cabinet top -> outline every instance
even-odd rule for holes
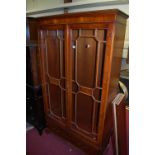
[[[87,12],[81,12],[71,13],[67,13],[56,15],[45,17],[41,17],[37,18],[37,21],[41,24],[49,24],[47,23],[56,24],[68,24],[73,23],[90,22],[111,22],[118,21],[116,22],[127,23],[125,22],[128,17],[128,15],[121,11],[117,9],[110,9],[108,10],[93,11]],[[68,19],[70,20],[65,20]]]

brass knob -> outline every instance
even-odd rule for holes
[[[88,44],[84,47],[89,48],[90,48],[90,45]]]
[[[72,45],[72,48],[75,49],[77,47],[74,45]]]

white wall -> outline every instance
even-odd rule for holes
[[[46,9],[53,6],[53,7],[58,5],[63,4],[64,0],[26,0],[26,11],[33,11],[37,10]]]

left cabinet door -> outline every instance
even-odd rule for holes
[[[42,76],[43,92],[45,108],[46,117],[49,119],[47,120],[53,122],[53,120],[61,124],[65,125],[66,121],[66,83],[65,66],[64,45],[64,30],[63,26],[57,25],[53,26],[43,26],[45,27],[39,29],[39,42],[40,46],[39,50],[40,52]]]

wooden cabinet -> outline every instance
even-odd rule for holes
[[[127,15],[126,15],[118,10],[108,10],[104,11],[100,11],[81,13],[73,13],[48,17],[37,18],[38,32],[38,37],[40,58],[42,86],[43,92],[44,103],[47,125],[50,129],[65,137],[88,152],[88,154],[96,155],[96,152],[101,153],[109,142],[109,138],[113,132],[113,124],[112,107],[111,102],[119,91],[118,83],[119,79],[122,53],[124,43],[125,31]]]
[[[43,129],[45,128],[45,122],[43,106],[43,99],[42,94],[41,81],[39,67],[38,47],[37,40],[37,36],[36,21],[33,19],[29,18],[26,22],[26,32],[27,36],[26,37],[26,121],[31,124],[38,129],[39,133],[41,134]]]

